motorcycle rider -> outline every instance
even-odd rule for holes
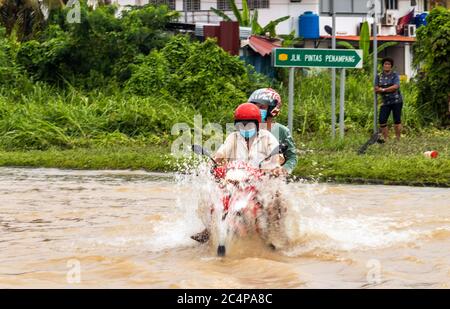
[[[236,131],[230,134],[226,139],[224,143],[217,151],[214,157],[215,161],[222,164],[228,161],[244,161],[255,167],[259,167],[259,162],[270,155],[271,151],[279,145],[275,137],[268,131],[260,127],[261,121],[261,114],[259,108],[253,104],[249,103],[243,103],[236,108],[234,115],[234,120]],[[272,170],[280,168],[279,162],[283,161],[281,155],[277,155],[272,157],[270,161],[264,163],[263,168]]]
[[[248,102],[255,104],[260,110],[263,124],[277,139],[279,143],[287,146],[287,149],[283,153],[285,160],[281,169],[276,170],[275,173],[287,174],[291,174],[297,163],[296,147],[289,129],[285,126],[274,121],[274,118],[280,113],[282,104],[281,97],[276,91],[270,88],[262,88],[254,91],[249,97]]]
[[[243,161],[255,167],[259,167],[259,163],[270,155],[273,149],[279,145],[277,139],[268,131],[260,127],[261,121],[261,113],[259,108],[253,103],[243,103],[237,107],[234,113],[234,120],[236,131],[230,134],[226,139],[224,143],[217,151],[213,159],[221,165],[229,161]],[[281,168],[280,163],[284,161],[280,153],[264,161],[260,168],[270,170],[276,174],[281,172],[278,170]],[[206,242],[209,238],[209,232],[206,228],[203,231],[190,237],[201,243]]]

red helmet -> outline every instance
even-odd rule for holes
[[[280,113],[281,105],[282,105],[281,96],[276,91],[271,88],[262,88],[254,91],[249,98],[248,102],[252,103],[256,103],[268,105],[268,115],[275,117]]]
[[[234,113],[234,118],[235,122],[244,121],[252,121],[257,122],[257,126],[259,127],[259,123],[261,123],[261,116],[259,108],[255,105],[251,103],[243,103],[237,107]]]

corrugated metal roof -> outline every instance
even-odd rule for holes
[[[281,45],[281,41],[275,39],[273,40],[263,37],[253,35],[249,37],[249,45],[254,51],[258,53],[262,56],[270,55],[272,51],[273,48],[280,47]]]

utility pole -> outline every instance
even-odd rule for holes
[[[183,0],[183,4],[184,18],[184,22],[186,23],[188,22],[187,9],[187,0]]]
[[[376,81],[378,66],[378,55],[377,50],[378,46],[377,41],[377,24],[379,15],[381,11],[381,5],[380,0],[370,0],[367,2],[368,12],[368,17],[373,17],[373,28],[372,32],[373,38],[373,75],[374,107],[373,130],[374,134],[378,132],[377,117],[378,110],[377,105],[378,105],[377,98],[377,94],[375,91]]]

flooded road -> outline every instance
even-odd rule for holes
[[[450,288],[450,188],[435,188],[289,183],[290,201],[300,209],[298,239],[296,244],[282,251],[273,251],[257,243],[240,244],[226,258],[217,258],[214,250],[207,245],[200,245],[188,237],[203,228],[195,212],[196,207],[195,186],[175,181],[173,176],[136,171],[85,171],[44,169],[0,168],[0,288],[44,288],[48,287],[75,288],[83,287],[174,288]]]

